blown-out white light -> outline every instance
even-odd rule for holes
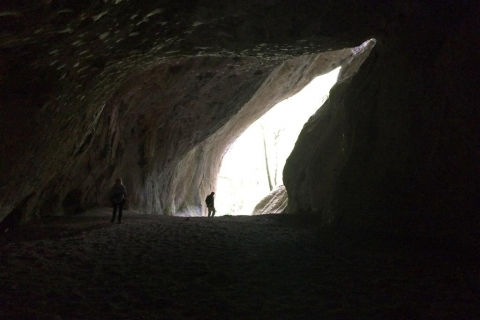
[[[215,201],[217,212],[216,216],[225,215],[250,215],[257,203],[270,192],[265,161],[265,145],[267,152],[267,156],[272,184],[276,186],[283,184],[282,175],[284,165],[287,158],[291,152],[301,130],[308,119],[324,102],[328,97],[331,87],[336,83],[340,67],[329,73],[315,78],[311,82],[295,95],[279,103],[273,107],[264,115],[250,126],[231,146],[223,158],[222,165],[218,176]]]

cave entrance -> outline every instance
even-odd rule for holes
[[[328,97],[330,90],[337,81],[340,67],[328,73],[317,77],[296,94],[274,106],[260,118],[247,128],[244,132],[229,148],[224,156],[217,180],[216,195],[216,201],[217,216],[226,215],[251,215],[256,204],[271,192],[283,184],[282,174],[286,159],[290,154],[303,126],[307,121],[323,104]]]

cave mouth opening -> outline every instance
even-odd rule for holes
[[[215,205],[217,211],[216,216],[229,215],[251,215],[256,205],[273,190],[280,188],[283,184],[282,174],[286,159],[290,154],[304,125],[308,120],[324,103],[328,97],[330,89],[337,82],[340,66],[328,73],[316,77],[300,91],[294,95],[278,103],[252,124],[231,144],[224,155],[217,180]]]

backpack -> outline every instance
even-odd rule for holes
[[[119,187],[114,187],[112,191],[111,200],[114,204],[119,204],[123,202],[124,198],[124,194],[123,190]]]
[[[210,195],[208,195],[205,200],[205,201],[207,205],[207,206],[211,206],[213,201],[213,197]]]

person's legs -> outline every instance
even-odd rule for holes
[[[211,215],[212,210],[211,207],[208,207],[208,217],[212,216]]]
[[[213,206],[212,208],[212,217],[214,217],[216,212],[216,210]]]
[[[122,223],[121,222],[122,217],[123,209],[124,202],[123,202],[118,205],[119,209],[118,222],[118,223]]]
[[[112,203],[113,208],[111,221],[112,223],[116,220],[115,219],[117,208],[117,204]]]

